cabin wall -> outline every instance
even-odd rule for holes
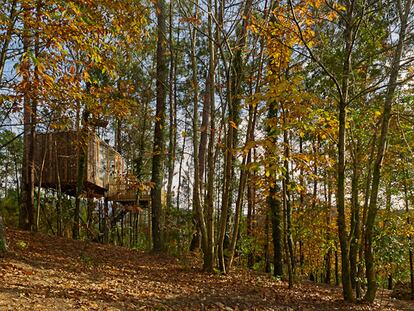
[[[37,134],[34,143],[35,179],[38,185],[41,177],[42,186],[56,188],[60,185],[63,188],[67,187],[71,185],[76,185],[77,174],[78,156],[77,158],[76,134],[72,132],[59,132],[51,134]]]
[[[138,206],[142,208],[148,207],[150,203],[150,197],[148,193],[142,191],[137,197],[137,186],[138,182],[135,176],[126,174],[125,169],[124,161],[121,155],[105,142],[100,139],[95,135],[91,135],[85,140],[79,140],[78,132],[72,131],[56,132],[44,134],[38,133],[35,138],[35,153],[34,151],[36,185],[41,179],[41,186],[49,188],[59,189],[63,192],[72,195],[76,194],[79,154],[80,148],[85,147],[87,151],[86,155],[86,171],[84,183],[84,189],[88,197],[104,197],[108,200],[121,203],[125,206]]]
[[[95,136],[95,137],[90,138],[88,152],[88,158],[87,181],[98,186],[102,188],[108,189],[110,183],[112,183],[115,179],[119,179],[123,172],[123,166],[124,168],[123,160],[120,154],[116,152],[113,148]]]
[[[80,147],[77,133],[73,131],[57,132],[43,134],[37,134],[35,140],[35,165],[36,185],[41,178],[41,186],[57,189],[60,183],[62,191],[73,195],[77,184],[78,158],[78,151]],[[86,169],[85,180],[85,190],[94,195],[102,196],[109,187],[109,184],[120,179],[123,173],[124,166],[123,159],[119,153],[106,143],[101,140],[95,135],[91,135],[86,141],[87,147]]]

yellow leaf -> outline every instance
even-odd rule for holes
[[[236,123],[235,122],[230,120],[229,123],[234,129],[237,129],[238,128]]]

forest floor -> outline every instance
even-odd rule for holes
[[[398,301],[389,298],[389,293],[382,291],[380,297],[373,305],[343,303],[340,288],[310,283],[296,285],[294,289],[288,290],[286,283],[276,281],[265,275],[242,270],[233,272],[228,275],[213,275],[204,273],[194,266],[191,257],[181,261],[167,255],[147,253],[120,247],[72,240],[35,233],[7,230],[9,252],[0,261],[0,310],[184,310],[358,310],[414,310],[414,303]]]

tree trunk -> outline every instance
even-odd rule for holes
[[[339,263],[338,252],[339,251],[335,250],[335,285],[338,286],[339,286]]]
[[[270,241],[269,234],[269,210],[266,214],[265,223],[265,227],[264,231],[265,235],[265,246],[264,244],[265,252],[265,271],[266,273],[270,273],[271,272],[270,263],[270,246],[269,239]]]
[[[342,102],[340,109],[339,118],[339,132],[338,155],[338,165],[337,190],[338,228],[339,238],[341,250],[341,264],[342,276],[343,296],[346,301],[352,301],[354,300],[353,296],[350,273],[349,250],[348,236],[346,228],[345,211],[345,142],[346,120],[346,115],[345,106]]]
[[[23,58],[22,70],[24,73],[22,78],[25,86],[24,95],[24,134],[23,139],[24,143],[23,148],[23,159],[22,174],[23,178],[22,187],[22,202],[20,210],[19,227],[24,230],[32,230],[34,223],[34,174],[33,151],[34,144],[33,143],[35,132],[35,116],[36,110],[33,101],[31,91],[32,93],[33,82],[30,77],[31,67],[29,56],[27,55]],[[31,12],[27,7],[23,14],[24,25],[23,34],[23,49],[26,53],[31,49],[32,41],[30,31],[27,25],[29,22]]]
[[[300,167],[299,178],[299,183],[301,188],[299,196],[299,208],[301,212],[303,212],[305,207],[304,200],[305,185],[304,176],[304,171],[303,166]],[[304,275],[304,262],[305,258],[303,250],[303,242],[300,238],[299,243],[299,263],[301,271],[301,274]],[[303,138],[299,136],[299,152],[302,156],[303,154]]]
[[[351,219],[350,242],[350,260],[351,282],[352,288],[356,290],[358,285],[358,252],[360,240],[360,220],[359,193],[359,162],[360,144],[358,139],[357,139],[355,148],[354,146],[353,163],[352,168],[353,170],[351,190]]]
[[[215,165],[214,156],[215,134],[215,76],[216,56],[215,58],[216,51],[212,38],[213,34],[212,21],[213,7],[212,0],[208,0],[208,9],[210,13],[208,17],[208,33],[210,38],[208,42],[209,58],[209,66],[208,75],[206,83],[208,86],[207,92],[208,96],[209,112],[210,122],[209,131],[210,135],[208,144],[207,159],[207,165],[208,169],[207,176],[207,189],[205,201],[206,217],[207,243],[207,247],[204,253],[203,271],[214,272],[215,260],[215,256],[214,247],[215,243],[214,228],[214,185]]]
[[[268,199],[267,199],[270,209],[271,215],[272,229],[272,233],[274,252],[273,256],[274,270],[274,276],[280,279],[283,275],[283,271],[282,232],[282,204],[280,200],[277,195],[280,190],[276,183],[270,187]]]
[[[73,239],[79,239],[80,235],[80,210],[81,196],[84,190],[84,183],[87,165],[86,163],[87,157],[89,127],[88,126],[88,117],[89,114],[86,110],[83,114],[83,126],[78,135],[78,157],[77,178],[76,189],[75,206],[73,219],[72,234]]]
[[[176,75],[176,55],[174,55],[173,38],[173,5],[174,1],[171,0],[169,4],[169,50],[170,56],[169,89],[169,134],[168,157],[167,166],[168,172],[166,201],[166,205],[168,209],[172,209],[173,205],[172,201],[173,197],[172,189],[175,164],[177,137],[177,104],[175,95]]]
[[[0,255],[6,251],[7,251],[7,244],[5,232],[5,229],[2,216],[0,213]]]
[[[366,180],[364,192],[364,203],[362,211],[361,234],[361,242],[359,245],[359,250],[358,255],[361,261],[364,255],[365,242],[365,227],[366,221],[369,202],[371,181],[372,179],[372,164],[374,159],[375,151],[375,142],[377,138],[377,133],[378,127],[375,127],[374,132],[372,139],[370,154],[368,160],[367,167]],[[362,286],[364,285],[359,282],[356,288],[356,294],[357,298],[362,298]],[[364,277],[363,263],[361,262],[361,265],[358,270],[358,278],[362,281]]]
[[[193,101],[193,132],[194,174],[193,197],[193,211],[195,219],[197,234],[201,240],[201,244],[203,253],[207,252],[208,245],[207,236],[207,231],[204,214],[204,209],[201,202],[201,196],[202,190],[201,191],[203,175],[201,176],[200,168],[204,168],[204,163],[201,164],[200,161],[204,161],[205,157],[205,146],[201,147],[199,139],[199,131],[200,131],[198,118],[199,112],[198,108],[199,100],[199,89],[197,73],[196,50],[197,37],[196,36],[196,30],[193,29],[191,39],[191,55],[192,75]],[[198,8],[197,6],[195,14],[196,16],[198,13]],[[200,154],[200,149],[203,154]]]
[[[285,225],[286,233],[285,231],[286,241],[286,250],[287,256],[288,272],[289,288],[293,287],[294,272],[295,264],[293,246],[291,214],[292,214],[291,210],[290,191],[289,192],[290,178],[289,163],[290,153],[289,140],[287,126],[287,112],[285,108],[282,109],[283,123],[283,131],[284,153],[283,194],[283,201],[285,216]],[[314,197],[314,202],[316,201]]]
[[[247,26],[249,25],[250,21],[252,5],[252,0],[246,0],[243,13],[243,21],[241,27],[237,33],[237,45],[234,58],[234,70],[232,86],[233,87],[232,102],[234,106],[235,113],[233,122],[237,122],[239,118],[238,113],[242,94],[241,93],[241,84],[244,78],[244,74],[245,60],[243,54],[246,45],[247,31]],[[233,233],[230,243],[229,252],[229,256],[227,259],[227,270],[231,268],[239,232],[239,227],[244,194],[247,177],[247,172],[245,167],[250,153],[250,160],[251,158],[251,154],[250,152],[243,157],[240,175],[239,187],[236,202]],[[254,130],[253,119],[253,111],[251,108],[249,112],[248,128],[246,136],[246,144],[249,142]],[[234,145],[237,141],[237,131],[235,131]]]
[[[354,18],[355,2],[347,2],[346,7],[346,17],[344,35],[345,44],[344,49],[344,59],[342,71],[342,82],[340,95],[340,99],[338,105],[339,114],[338,119],[339,124],[338,143],[337,181],[337,204],[338,216],[337,220],[338,224],[338,231],[341,250],[341,262],[342,278],[343,296],[346,301],[354,301],[350,273],[349,249],[348,236],[346,227],[345,208],[345,190],[346,146],[346,106],[348,105],[351,68],[352,61],[351,60],[353,46],[354,30]]]
[[[413,247],[414,247],[412,239],[412,235],[411,234],[407,237],[408,241],[408,252],[409,258],[410,276],[411,298],[413,301],[414,299],[414,277],[413,256]],[[407,182],[408,174],[406,170],[404,173],[403,187],[404,185],[404,194],[405,210],[407,214],[407,219],[406,221],[408,226],[412,225],[411,224],[411,219],[409,215],[410,210],[409,209],[409,202],[408,189]]]
[[[233,233],[230,245],[228,261],[228,269],[231,268],[236,246],[237,241],[239,233],[240,220],[242,212],[243,200],[247,180],[248,176],[248,169],[246,166],[251,163],[252,157],[252,152],[250,148],[247,153],[243,157],[241,168],[239,186],[235,212]],[[249,143],[253,141],[254,137],[254,133],[256,117],[256,107],[249,106],[249,113],[248,126],[246,134],[246,147],[248,147]]]
[[[182,185],[182,174],[183,170],[184,156],[186,144],[186,142],[187,134],[183,135],[182,140],[181,152],[178,170],[178,181],[177,190],[176,207],[178,211],[180,208],[180,201],[181,195],[180,197]],[[185,118],[184,121],[185,126],[184,127],[184,133],[187,133],[187,118]]]
[[[165,156],[165,139],[164,134],[165,112],[166,89],[167,73],[166,40],[166,15],[165,0],[156,0],[155,7],[157,19],[157,50],[156,59],[157,63],[156,74],[156,114],[154,132],[153,157],[152,162],[152,175],[151,182],[155,185],[151,190],[152,212],[152,229],[153,251],[159,251],[164,250],[162,204],[162,190],[164,166],[163,164]]]
[[[283,222],[282,203],[278,197],[280,190],[273,172],[269,172],[269,194],[267,198],[267,203],[268,203],[271,215],[272,230],[272,234],[274,250],[274,276],[280,278],[283,276],[283,237],[282,224]],[[267,128],[267,136],[271,143],[275,144],[277,141],[277,131],[269,126]],[[269,121],[277,117],[277,110],[274,103],[270,103],[268,114],[268,119]]]
[[[254,208],[255,188],[254,190],[252,179],[252,173],[248,172],[247,178],[248,182],[247,189],[247,220],[246,218],[247,224],[247,231],[246,229],[247,238],[251,241],[249,245],[249,250],[248,254],[247,263],[248,268],[252,269],[255,261],[254,258],[255,255],[252,248],[253,244],[254,235],[253,232],[253,226]]]
[[[229,208],[231,204],[231,187],[232,177],[233,149],[234,129],[232,125],[228,124],[227,126],[228,128],[226,136],[225,152],[224,157],[224,182],[223,187],[221,207],[220,222],[220,227],[218,245],[218,258],[219,268],[222,273],[226,273],[225,257],[224,252],[224,243],[227,229],[228,217]],[[233,114],[229,112],[229,116]]]
[[[10,7],[9,12],[9,14],[7,18],[9,23],[8,24],[7,30],[2,39],[3,41],[2,47],[0,53],[0,83],[2,82],[3,74],[6,62],[6,59],[7,53],[12,37],[16,20],[15,17],[16,12],[17,0],[13,0]]]
[[[89,241],[92,241],[94,237],[93,230],[93,211],[95,206],[92,198],[88,198],[87,201],[87,236]]]
[[[403,52],[405,42],[408,19],[412,6],[412,0],[407,0],[403,7],[401,0],[397,0],[402,11],[400,18],[401,23],[398,42],[392,61],[390,77],[386,93],[383,110],[380,136],[375,153],[375,160],[373,170],[372,186],[371,190],[370,201],[368,209],[365,238],[365,256],[367,284],[367,290],[364,299],[369,302],[373,302],[375,298],[377,289],[373,244],[373,231],[378,208],[377,202],[382,163],[385,152],[392,107],[394,100],[400,68],[400,64]]]
[[[109,243],[109,203],[107,199],[105,197],[104,201],[103,216],[103,243]],[[123,220],[123,215],[121,219]],[[123,235],[122,236],[123,238]]]

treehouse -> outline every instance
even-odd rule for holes
[[[108,191],[106,194],[106,198],[110,201],[118,202],[127,206],[132,202],[137,202],[139,207],[147,208],[151,199],[148,192],[143,188],[142,184],[138,182],[137,178],[132,174],[126,173],[128,174],[119,174],[116,178],[112,178],[109,184]]]
[[[149,196],[145,194],[138,197],[139,184],[135,176],[126,173],[124,167],[124,160],[120,154],[107,143],[103,141],[94,134],[89,134],[85,139],[80,139],[76,131],[65,131],[63,132],[41,133],[36,134],[34,145],[35,178],[36,184],[46,188],[51,188],[59,190],[70,195],[75,195],[78,176],[79,155],[82,149],[85,150],[85,166],[83,182],[84,183],[83,192],[88,197],[102,198],[103,197],[111,201],[118,202],[125,205],[131,205],[138,204],[143,207],[148,206],[149,200]]]

